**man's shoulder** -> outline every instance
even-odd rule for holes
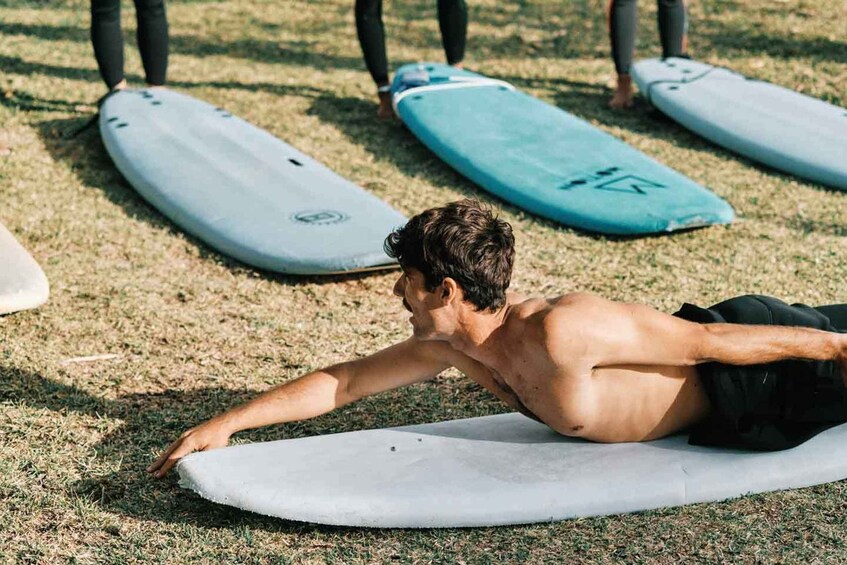
[[[457,357],[462,357],[465,355],[455,349],[447,341],[421,339],[415,336],[411,336],[399,344],[400,350],[398,351],[401,355],[408,354],[413,354],[418,357],[436,360],[451,362],[455,361]]]
[[[597,294],[581,291],[564,294],[550,300],[551,304],[554,309],[571,309],[583,307],[587,307],[610,302]]]
[[[593,311],[609,303],[609,301],[597,295],[586,292],[572,292],[552,298],[546,300],[547,306],[537,312],[538,317],[545,323],[559,323],[577,316],[590,314]]]
[[[509,295],[509,305],[511,310],[509,315],[510,321],[516,324],[543,325],[547,319],[551,317],[556,318],[573,311],[585,309],[606,301],[599,296],[584,292],[574,292],[550,298],[528,297],[517,295]]]
[[[556,340],[560,340],[564,334],[574,337],[585,334],[587,330],[603,325],[612,310],[619,306],[616,302],[611,301],[598,295],[586,292],[573,292],[549,300],[549,306],[538,314],[537,324],[543,331],[545,335]]]

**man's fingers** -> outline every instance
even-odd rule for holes
[[[170,445],[146,470],[158,478],[165,476],[176,464],[181,458],[195,451],[211,449],[226,446],[230,435],[210,434],[209,431],[195,428],[186,432],[177,440]]]
[[[166,455],[160,469],[155,474],[156,477],[160,478],[164,476],[175,466],[177,462],[185,456],[197,450],[202,450],[207,448],[200,445],[193,441],[186,441],[182,440],[177,449],[175,449],[170,453]]]
[[[156,478],[160,478],[166,475],[185,454],[179,454],[179,452],[176,452],[167,458],[162,466],[155,474]]]
[[[170,455],[173,452],[181,445],[183,440],[179,439],[171,444],[156,460],[156,461],[147,468],[147,472],[153,472],[162,466],[162,465],[167,459]]]

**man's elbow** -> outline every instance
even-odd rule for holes
[[[719,337],[708,324],[704,324],[692,323],[694,327],[690,330],[690,336],[687,340],[688,346],[686,349],[686,365],[695,365],[715,361],[716,359],[715,351]]]
[[[360,399],[367,395],[362,393],[355,377],[354,369],[348,361],[331,366],[323,371],[333,377],[337,382],[334,399],[335,408],[338,408]]]

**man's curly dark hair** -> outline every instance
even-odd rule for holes
[[[509,286],[514,259],[514,238],[510,224],[500,219],[477,201],[467,199],[423,211],[409,220],[406,225],[394,231],[386,238],[384,246],[387,254],[397,260],[403,268],[413,268],[423,273],[426,289],[431,292],[447,277],[454,279],[463,290],[465,300],[473,304],[478,311],[498,311],[505,303],[505,293]]]

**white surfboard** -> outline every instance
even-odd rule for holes
[[[120,172],[147,201],[180,227],[221,252],[259,268],[290,274],[327,274],[370,270],[397,266],[383,251],[384,238],[395,228],[404,224],[407,219],[392,207],[266,131],[198,99],[166,89],[124,90],[109,97],[100,109],[100,131],[105,146]]]
[[[515,413],[478,418],[234,446],[187,456],[177,465],[181,485],[212,501],[270,516],[322,524],[374,527],[461,527],[532,523],[630,512],[726,499],[752,493],[808,486],[847,478],[847,424],[830,429],[794,449],[777,452],[745,452],[688,445],[684,434],[646,443],[599,444],[561,436],[542,424]]]
[[[632,73],[640,91],[652,105],[688,129],[721,146],[776,169],[832,187],[847,190],[847,109],[834,105],[764,81],[752,80],[730,70],[683,58],[642,60],[633,66]]]
[[[39,265],[4,226],[0,223],[0,315],[37,307],[47,301],[49,294],[49,286],[47,278]]]

